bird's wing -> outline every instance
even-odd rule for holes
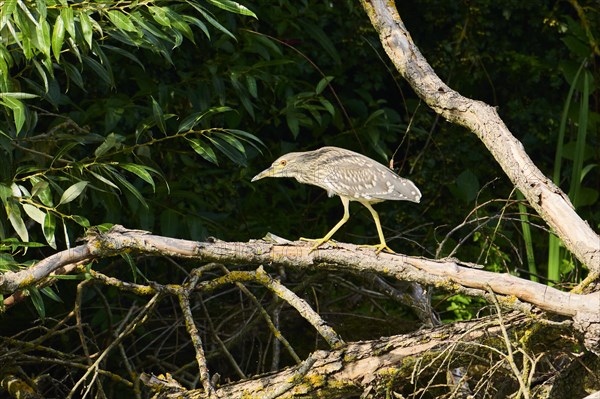
[[[376,201],[379,200],[403,200],[415,202],[419,202],[421,194],[417,187],[409,180],[401,177],[382,165],[366,167],[362,167],[354,165],[336,165],[336,167],[329,168],[323,179],[324,187],[330,194],[345,196],[355,200],[363,199]]]

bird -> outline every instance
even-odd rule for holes
[[[421,199],[421,194],[418,188],[411,180],[401,177],[388,167],[362,154],[346,149],[331,146],[327,146],[312,151],[287,153],[274,161],[272,165],[252,178],[251,183],[266,177],[289,177],[294,178],[301,183],[313,185],[325,189],[330,197],[339,196],[344,208],[344,214],[342,218],[324,237],[317,239],[300,238],[301,240],[316,242],[309,252],[310,253],[328,241],[349,219],[349,201],[359,202],[369,210],[375,222],[380,242],[379,244],[365,246],[375,248],[377,254],[384,250],[391,253],[395,253],[386,243],[378,214],[371,205],[388,200],[408,201],[418,203]]]

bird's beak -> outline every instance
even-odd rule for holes
[[[271,177],[273,176],[275,172],[273,167],[269,167],[255,176],[251,179],[251,182],[254,182],[263,178],[267,177]]]

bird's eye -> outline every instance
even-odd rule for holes
[[[286,160],[281,160],[280,162],[280,166],[286,166],[287,162]]]

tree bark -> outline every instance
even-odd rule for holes
[[[129,230],[117,225],[106,234],[88,234],[88,240],[86,244],[58,253],[23,271],[0,275],[0,293],[9,294],[38,282],[53,271],[68,264],[99,258],[114,256],[124,253],[153,254],[181,258],[192,258],[204,262],[216,262],[226,264],[268,264],[272,266],[338,271],[359,274],[367,272],[436,287],[451,292],[483,297],[492,302],[496,300],[496,296],[501,296],[500,301],[506,308],[530,312],[533,306],[558,315],[571,317],[575,322],[575,327],[585,336],[587,349],[600,353],[600,291],[589,294],[578,294],[560,291],[548,286],[507,274],[500,274],[479,270],[483,266],[473,265],[465,266],[456,260],[448,259],[437,260],[398,254],[381,253],[377,255],[371,250],[350,244],[338,244],[333,248],[326,246],[310,253],[311,244],[303,242],[281,244],[256,241],[247,243],[215,241],[211,242],[200,242],[157,236],[138,230]],[[145,294],[152,295],[157,292],[146,289]]]
[[[437,113],[449,121],[465,127],[474,133],[484,144],[516,187],[523,193],[531,205],[548,224],[571,252],[596,276],[600,275],[600,237],[576,212],[567,195],[540,171],[531,160],[525,151],[523,146],[511,133],[494,108],[482,102],[466,98],[450,88],[439,78],[415,45],[409,33],[403,23],[393,1],[383,0],[360,0],[378,34],[386,52],[399,72],[409,83],[418,96],[422,99]]]
[[[477,363],[495,349],[501,353],[506,351],[505,343],[498,339],[502,334],[502,328],[513,330],[524,328],[528,323],[525,317],[513,315],[505,319],[502,327],[498,319],[494,317],[439,327],[435,329],[365,341],[353,342],[339,349],[328,351],[322,350],[314,352],[300,365],[271,374],[222,386],[215,390],[216,397],[227,398],[278,398],[317,397],[334,399],[360,395],[366,392],[375,397],[385,397],[394,381],[414,379],[418,385],[426,384],[428,380],[442,381],[447,391],[446,369],[456,365],[452,364],[459,359],[458,352]],[[208,398],[202,390],[175,389],[158,398],[177,397],[191,399]],[[448,356],[454,353],[458,355]]]
[[[498,367],[494,373],[481,375],[471,374],[468,381],[453,382],[447,375],[449,371],[460,365],[469,364],[471,370],[489,370],[503,364],[514,363],[518,370],[521,364],[506,347],[512,345],[504,339],[506,331],[512,336],[521,337],[532,327],[531,320],[515,313],[503,319],[493,316],[473,321],[456,323],[413,333],[351,343],[337,350],[314,352],[301,364],[278,372],[224,385],[215,389],[215,397],[226,398],[269,398],[325,397],[330,399],[363,396],[373,398],[394,397],[391,392],[400,391],[405,392],[427,390],[429,396],[440,395],[455,391],[455,397],[461,397],[457,391],[464,390],[464,394],[477,394],[483,391],[489,396],[496,391],[496,397],[502,397],[502,390],[510,391],[515,382],[514,375],[507,371],[508,367]],[[200,399],[209,397],[201,390],[186,390],[175,382],[146,375],[142,378],[155,391],[161,391],[155,398],[159,399],[174,398]],[[544,381],[540,381],[530,393],[540,393],[534,397],[561,397],[562,380],[556,388],[551,374]],[[572,360],[575,367],[589,367],[570,381],[583,381],[600,366],[593,358]],[[590,390],[600,386],[600,381],[592,377],[592,381],[580,386]],[[546,337],[560,333],[555,329],[550,329],[538,335]],[[572,397],[581,397],[585,389],[571,389]],[[558,396],[552,394],[552,390],[559,390]]]

